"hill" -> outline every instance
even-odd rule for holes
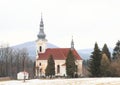
[[[78,52],[84,60],[90,59],[91,54],[93,51],[93,49],[91,48],[87,49],[82,49],[78,50]],[[109,50],[112,56],[113,48],[109,48]],[[100,50],[102,49],[101,47]]]
[[[36,50],[36,45],[35,41],[29,41],[31,42],[26,42],[12,47],[16,49],[21,49],[26,48],[28,52],[30,57],[33,59],[35,59],[36,52],[35,54]],[[47,47],[50,48],[59,48],[57,46],[50,43],[47,43]]]
[[[78,52],[84,60],[86,60],[90,58],[91,52],[94,50],[92,49],[81,49],[79,50],[78,51]]]

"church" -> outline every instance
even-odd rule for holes
[[[74,47],[74,43],[73,38],[71,42],[71,47],[69,48],[47,48],[47,43],[46,34],[44,32],[44,25],[42,17],[41,18],[40,25],[40,29],[38,35],[37,34],[38,39],[36,41],[36,70],[35,72],[36,76],[45,76],[45,70],[47,65],[47,61],[50,55],[52,55],[55,62],[55,76],[67,76],[66,73],[66,66],[65,62],[67,57],[67,55],[69,51],[70,50],[71,50],[76,60],[75,63],[77,66],[77,73],[80,77],[82,74],[82,63],[83,61],[81,57],[77,52]]]

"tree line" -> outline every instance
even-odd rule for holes
[[[90,58],[87,63],[88,64],[88,68],[87,69],[89,73],[88,75],[91,77],[120,77],[120,41],[118,41],[115,46],[112,54],[112,56],[107,46],[105,43],[101,51],[97,43],[95,43],[94,49],[92,53],[91,54]],[[5,46],[1,45],[0,48],[0,77],[8,77],[8,76],[12,78],[16,78],[17,77],[17,73],[24,70],[28,72],[29,73],[31,78],[33,78],[35,75],[35,62],[31,60],[26,49],[14,49],[8,46]],[[75,64],[76,58],[75,60],[74,54],[73,56],[71,49],[68,53],[65,64],[66,64],[66,73],[68,77],[72,77],[72,78],[76,76],[76,77],[78,76],[74,74],[77,72],[77,68]],[[45,75],[51,77],[55,75],[55,63],[52,55],[50,55],[50,57],[48,59],[48,63],[45,71]]]
[[[33,62],[30,58],[26,49],[25,48],[21,49],[16,49],[12,48],[7,45],[1,45],[0,48],[0,77],[8,77],[16,79],[17,77],[17,73],[21,71],[25,71],[24,70],[28,72],[29,73],[31,78],[34,76],[33,71],[34,71],[33,66],[34,68],[34,64]]]
[[[120,77],[120,42],[118,39],[118,42],[117,42],[115,47],[114,47],[112,55],[111,54],[107,46],[107,44],[104,45],[102,49],[103,50],[100,50],[97,43],[95,43],[94,50],[91,55],[90,58],[88,65],[88,68],[87,68],[89,72],[89,76],[94,77]]]

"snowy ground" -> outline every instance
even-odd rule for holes
[[[0,85],[120,85],[120,78],[78,78],[76,79],[54,79],[50,80],[46,79],[47,80],[36,79],[28,80],[24,83],[23,81],[14,80],[8,81],[3,81],[1,82],[0,80]]]

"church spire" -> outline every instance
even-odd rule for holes
[[[74,48],[74,45],[73,36],[72,37],[71,46],[71,50],[75,49]]]
[[[42,15],[41,13],[41,18],[40,25],[40,29],[38,35],[37,34],[38,39],[45,39],[46,36],[44,32],[44,25]]]
[[[41,15],[40,27],[44,27],[42,15],[42,12]]]

